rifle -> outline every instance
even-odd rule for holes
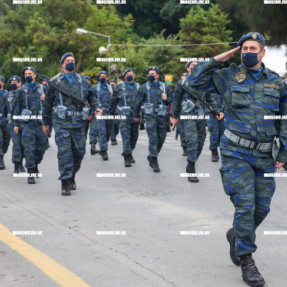
[[[196,100],[195,106],[198,108],[200,107],[200,105],[207,109],[208,110],[215,115],[217,115],[217,114],[213,109],[211,105],[207,102],[203,100],[199,97],[195,95],[186,87],[181,84],[177,83],[178,86],[180,87],[188,94],[194,99]]]
[[[139,129],[141,130],[145,130],[145,124],[144,126],[145,122],[144,117],[144,112],[142,112],[140,118],[140,124]]]
[[[50,86],[54,88],[63,94],[67,96],[67,97],[64,104],[67,107],[69,107],[73,102],[77,107],[82,108],[86,107],[87,108],[91,108],[91,107],[88,101],[79,97],[64,89],[60,87],[58,82],[54,83],[47,77],[39,74],[37,74],[38,77],[43,80],[47,82],[49,86]]]

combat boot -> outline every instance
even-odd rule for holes
[[[75,175],[74,173],[73,176],[70,180],[70,190],[76,190]]]
[[[130,159],[131,163],[135,163],[135,161],[131,153],[130,155]]]
[[[70,185],[70,181],[68,180],[61,180],[62,195],[65,196],[71,195]]]
[[[14,172],[12,173],[19,174],[20,172],[20,163],[16,163],[15,161],[14,166]]]
[[[228,241],[230,245],[230,257],[232,261],[236,266],[240,266],[240,259],[239,257],[235,255],[235,241],[234,228],[231,228],[227,231],[226,236]]]
[[[117,141],[115,140],[111,140],[111,145],[117,145]]]
[[[91,145],[91,155],[96,155],[94,154],[98,153],[100,152],[96,149],[96,145],[97,144],[93,143]]]
[[[28,182],[28,184],[35,184],[35,177],[31,176],[29,176],[27,180]],[[35,173],[35,169],[33,168],[28,168],[28,174],[32,174]]]
[[[4,170],[5,169],[4,158],[3,160],[3,155],[0,155],[0,170]]]
[[[240,261],[242,273],[242,277],[244,282],[248,285],[254,287],[263,286],[265,283],[264,279],[259,272],[256,266],[251,254],[245,254],[247,255],[240,256]]]
[[[40,173],[38,169],[38,165],[37,164],[35,168],[36,178],[39,178],[39,173]]]
[[[188,162],[188,164],[186,168],[186,172],[189,173],[196,173],[195,168],[195,162]],[[188,177],[188,181],[193,182],[199,182],[198,178],[196,177]]]
[[[19,168],[21,173],[25,173],[26,171],[26,170],[23,165],[22,162],[19,164]]]
[[[183,152],[182,156],[187,156],[186,152],[187,150],[187,148],[185,147],[183,147]]]
[[[130,154],[126,154],[128,155],[124,155],[124,161],[125,167],[131,167],[131,163]]]
[[[100,155],[101,155],[104,161],[108,160],[108,155],[106,150],[102,151],[100,151]]]
[[[211,157],[211,161],[214,162],[218,162],[219,158],[218,151],[217,149],[212,149],[211,152],[212,152]]]
[[[151,158],[153,162],[153,171],[156,172],[160,172],[160,170],[158,162],[157,157],[151,157]]]
[[[147,157],[147,159],[149,162],[150,167],[153,168],[154,166],[152,158],[149,154]]]

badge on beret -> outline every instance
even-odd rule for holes
[[[16,80],[16,78],[13,78],[13,80]]]
[[[31,67],[28,67],[28,70],[31,70]]]
[[[253,33],[252,36],[253,39],[256,39],[257,37],[256,33]]]

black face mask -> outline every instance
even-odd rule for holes
[[[75,63],[69,62],[67,63],[66,64],[66,70],[71,71],[73,71],[75,68]]]
[[[32,76],[25,76],[25,81],[29,83],[31,83],[33,80]]]
[[[106,79],[102,77],[102,78],[99,79],[99,80],[103,85],[106,81]]]
[[[155,80],[155,76],[154,75],[150,75],[149,74],[148,79],[150,82],[154,82]]]
[[[17,84],[13,83],[15,84],[11,84],[10,86],[12,91],[13,90],[17,90]]]
[[[245,67],[250,68],[254,67],[259,63],[257,55],[261,53],[262,51],[258,52],[260,53],[252,53],[250,52],[246,53],[242,53],[242,62]]]

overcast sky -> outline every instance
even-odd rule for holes
[[[264,59],[263,57],[263,61],[267,68],[268,68],[274,71],[280,75],[280,76],[286,73],[285,63],[287,62],[286,50],[287,46],[285,45],[281,45],[279,49],[269,48],[271,47],[266,47],[266,53]]]

